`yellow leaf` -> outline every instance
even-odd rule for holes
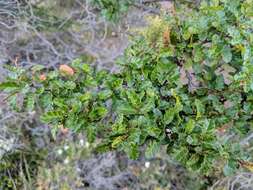
[[[253,172],[253,163],[248,161],[244,161],[240,160],[239,162],[241,165],[242,166],[252,172]]]
[[[118,145],[124,141],[126,137],[125,135],[123,136],[119,136],[114,139],[112,143],[112,148],[116,148],[117,146]]]

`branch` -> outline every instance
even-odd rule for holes
[[[143,5],[145,4],[134,3],[133,6],[139,9],[141,9],[145,11],[149,11],[151,13],[155,14],[160,15],[160,10],[158,9],[153,8]]]

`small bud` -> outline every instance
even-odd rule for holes
[[[60,155],[62,155],[63,151],[64,150],[60,149],[56,152]]]
[[[83,146],[84,144],[84,140],[82,138],[80,141],[80,145]]]
[[[64,151],[65,149],[67,151],[69,148],[68,144],[67,146],[66,144],[64,147]]]
[[[66,65],[60,65],[59,69],[61,73],[71,76],[74,75],[74,71],[70,66]]]
[[[66,158],[64,161],[64,164],[68,164],[69,163],[69,159]]]
[[[89,148],[90,145],[89,142],[86,142],[85,145],[86,148]]]
[[[150,162],[145,162],[145,167],[148,168],[150,167]]]

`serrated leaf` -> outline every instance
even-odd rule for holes
[[[73,90],[77,87],[76,86],[75,82],[71,81],[67,81],[67,83],[66,81],[64,87],[67,89]]]
[[[143,104],[141,110],[140,108],[140,113],[144,114],[150,112],[152,109],[153,111],[153,109],[155,106],[154,102],[151,100],[147,102],[146,102]]]
[[[98,96],[100,100],[105,100],[109,98],[110,98],[111,94],[112,96],[112,91],[110,90],[104,90],[100,92],[99,91]]]
[[[132,129],[127,133],[129,133],[128,140],[128,142],[133,143],[139,144],[140,142],[141,130],[138,128],[134,128],[136,129]]]
[[[169,108],[171,109],[166,110],[164,117],[164,121],[167,126],[169,124],[173,121],[175,113],[173,108]]]
[[[127,96],[127,97],[129,101],[129,103],[133,105],[134,106],[138,106],[140,102],[139,103],[139,98],[140,98],[133,90],[129,90],[126,92]]]
[[[35,104],[35,97],[36,99],[35,95],[31,94],[29,94],[26,99],[26,107],[28,111],[30,111],[34,110]]]
[[[160,143],[154,140],[152,142],[151,140],[147,147],[145,152],[145,156],[146,158],[150,158],[154,157],[156,153],[160,150]]]
[[[115,148],[123,142],[125,142],[123,141],[127,138],[126,137],[124,134],[123,136],[119,136],[115,138],[112,142],[111,146],[113,147],[111,148]]]
[[[192,119],[188,119],[190,120],[186,123],[185,128],[186,133],[190,134],[193,130],[195,126],[195,121]]]
[[[46,123],[50,123],[56,120],[61,120],[63,116],[63,113],[60,111],[50,111],[45,113],[40,117],[40,118],[42,122]]]
[[[93,125],[89,125],[86,129],[86,135],[89,143],[90,142],[91,143],[95,141],[96,135],[96,127]]]
[[[89,114],[89,117],[93,120],[98,120],[106,116],[106,115],[108,111],[105,107],[101,106],[94,106],[92,110]]]
[[[116,108],[117,112],[119,112],[119,113],[128,115],[135,114],[137,113],[136,109],[135,109],[129,104],[125,102],[118,102]]]
[[[126,126],[123,122],[124,120],[124,116],[121,114],[119,114],[116,119],[113,125],[112,124],[112,129],[113,133],[117,134],[118,133],[122,133],[126,132]]]
[[[20,111],[20,107],[17,102],[17,95],[16,94],[10,97],[9,98],[8,100],[10,105],[12,109],[16,111]]]
[[[139,156],[139,148],[137,144],[134,144],[132,143],[128,145],[127,151],[126,151],[128,155],[130,158],[130,159],[134,159],[134,160],[138,158]]]
[[[73,102],[72,100],[71,107],[72,107],[71,111],[74,112],[80,112],[83,104],[82,103],[81,101],[75,100]]]
[[[149,126],[148,125],[147,130],[148,135],[153,136],[151,137],[159,138],[160,134],[161,134],[162,130],[156,126]]]

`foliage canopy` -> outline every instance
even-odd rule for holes
[[[55,129],[62,125],[75,131],[86,130],[89,141],[94,141],[97,136],[104,140],[97,150],[103,150],[116,149],[123,150],[133,159],[138,158],[140,146],[146,145],[146,157],[152,157],[162,145],[166,145],[169,154],[188,168],[208,175],[217,169],[217,163],[223,163],[225,175],[230,175],[238,166],[238,161],[251,159],[241,147],[238,139],[227,138],[225,134],[236,134],[242,139],[252,128],[253,95],[253,66],[253,0],[212,0],[201,4],[199,10],[187,13],[177,12],[174,16],[167,15],[162,19],[163,24],[159,33],[155,34],[155,38],[145,35],[134,39],[130,47],[125,51],[125,55],[118,61],[122,69],[117,73],[110,73],[104,70],[98,71],[80,59],[74,60],[71,65],[74,70],[74,74],[63,73],[57,70],[47,71],[43,66],[37,66],[27,69],[8,66],[11,72],[6,80],[0,87],[10,94],[8,98],[9,102],[17,111],[31,111],[38,107],[41,112],[41,121],[50,124]],[[41,73],[47,77],[41,78]]]

